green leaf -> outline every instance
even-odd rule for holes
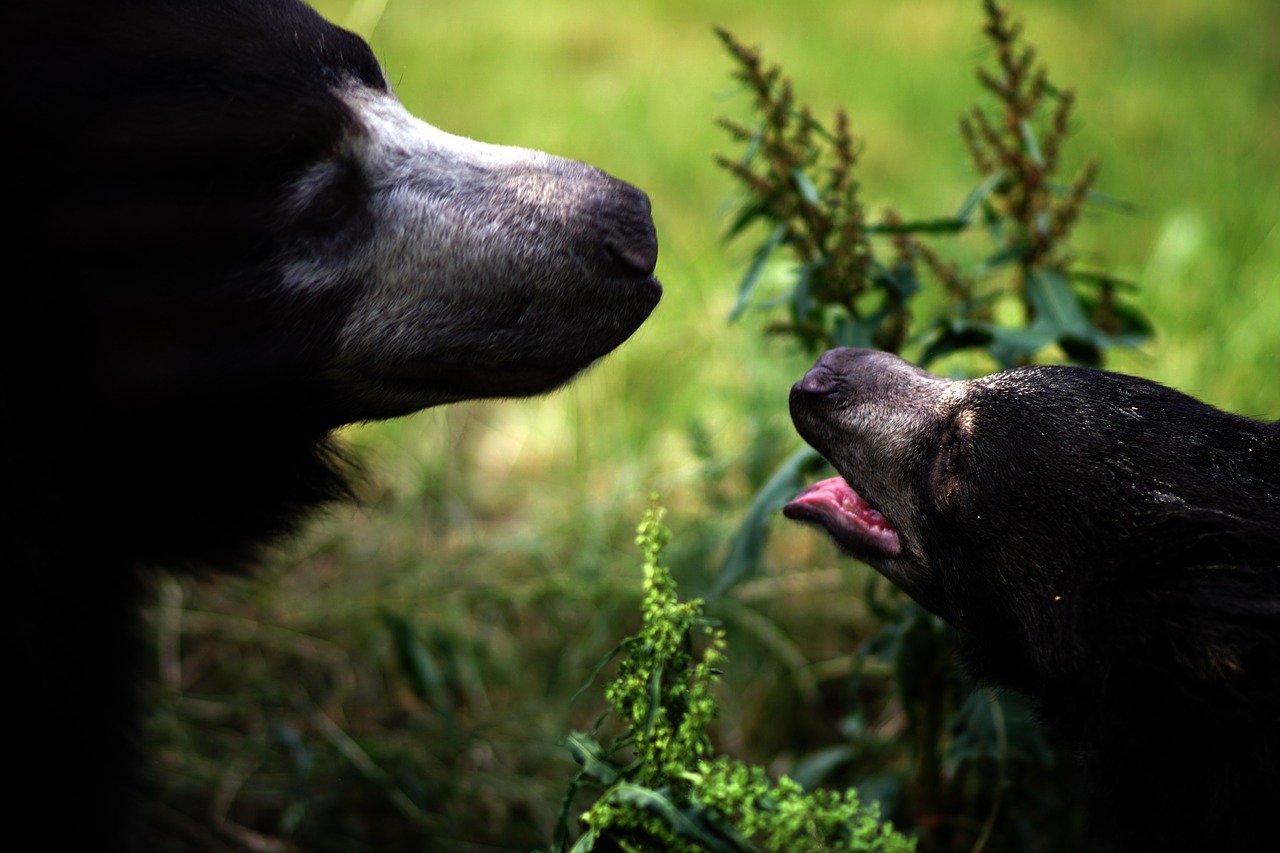
[[[1079,299],[1062,273],[1056,269],[1037,269],[1032,271],[1027,281],[1027,297],[1033,308],[1037,323],[1044,322],[1053,334],[1053,338],[1074,337],[1091,341],[1095,330],[1082,308]]]
[[[626,804],[660,817],[670,831],[678,837],[694,841],[704,846],[709,853],[747,853],[747,848],[731,842],[720,833],[702,823],[691,818],[689,812],[673,802],[667,789],[656,790],[626,783],[614,787],[604,799],[613,804]]]
[[[870,572],[867,576],[867,580],[863,598],[870,612],[879,619],[887,623],[896,623],[902,620],[906,608],[915,604],[903,605],[902,595],[895,586],[891,585],[877,572]],[[875,636],[868,643],[875,642]]]
[[[975,212],[986,200],[1005,178],[1003,170],[998,170],[990,175],[969,193],[966,197],[955,217],[956,220],[962,221],[967,225],[971,220]]]
[[[767,218],[767,208],[761,203],[755,204],[744,204],[728,228],[723,238],[724,243],[730,243],[758,219]]]
[[[1054,341],[1056,337],[1051,330],[1042,325],[1034,325],[1026,328],[1010,328],[998,326],[989,326],[993,339],[987,348],[1004,369],[1016,366],[1021,362],[1032,358],[1042,349]]]
[[[1154,333],[1154,328],[1150,319],[1141,313],[1138,309],[1122,305],[1118,305],[1111,308],[1110,317],[1120,323],[1120,330],[1109,337],[1113,345],[1124,346],[1135,346],[1151,338]]]
[[[964,230],[971,223],[966,219],[951,217],[943,217],[935,219],[900,223],[881,223],[864,227],[864,231],[869,234],[898,234],[921,233],[943,234],[956,233]]]
[[[797,273],[796,282],[788,298],[790,302],[793,320],[798,323],[806,320],[814,307],[811,298],[813,273],[827,264],[825,258],[802,266]]]
[[[984,259],[979,265],[974,277],[980,277],[1009,264],[1017,261],[1027,255],[1029,247],[1026,243],[1018,242],[1000,250]]]
[[[948,720],[948,729],[956,733],[946,755],[949,770],[954,773],[957,767],[966,761],[988,759],[1003,763],[1007,758],[1007,746],[1003,729],[1004,720],[995,695],[988,689],[977,689],[968,695]]]
[[[1105,273],[1100,273],[1085,271],[1073,271],[1069,275],[1070,281],[1102,288],[1108,287],[1118,292],[1134,292],[1138,291],[1138,285],[1131,280],[1118,278]]]
[[[448,721],[452,721],[452,711],[447,689],[447,681],[440,666],[406,619],[394,613],[386,612],[383,616],[383,620],[391,634],[397,660],[413,692],[419,699],[433,707]]]
[[[800,168],[792,169],[791,178],[797,190],[806,201],[815,206],[821,207],[822,203],[817,190],[812,183],[808,175]]]
[[[888,290],[905,302],[922,291],[923,287],[915,275],[910,265],[904,262],[897,263],[891,268],[886,267],[879,262],[873,259],[871,265],[873,272],[872,279],[874,283]]]
[[[984,349],[990,345],[993,335],[988,324],[979,324],[966,321],[950,321],[944,318],[937,322],[929,334],[932,339],[924,348],[919,360],[920,366],[927,368],[931,363],[950,354],[970,349]]]
[[[749,167],[760,149],[767,126],[767,122],[761,122],[757,126],[744,152],[741,163],[742,167]]]
[[[599,833],[594,830],[588,830],[581,836],[571,849],[569,853],[590,853],[594,848],[595,843],[599,840]]]
[[[1057,756],[1038,723],[1033,704],[1020,694],[983,687],[971,692],[948,720],[947,729],[955,735],[946,756],[947,767],[952,774],[964,762],[974,760],[990,760],[1003,765],[1013,759],[1049,767],[1055,763]]]
[[[568,704],[572,706],[585,691],[589,689],[602,672],[619,653],[627,649],[632,640],[628,638],[620,642],[598,662],[583,685],[578,689],[570,699]]]
[[[566,738],[565,745],[574,759],[582,768],[582,775],[595,780],[606,787],[614,784],[620,776],[622,768],[611,760],[597,741],[586,733],[575,730]]]
[[[787,775],[806,789],[816,788],[832,775],[834,771],[853,762],[858,757],[858,752],[853,745],[845,743],[833,745],[810,753],[799,760],[791,769]]]
[[[839,347],[873,348],[875,333],[887,315],[887,310],[881,310],[869,317],[862,320],[845,315],[839,316],[836,320],[832,335],[835,345]]]
[[[910,610],[911,616],[901,634],[894,663],[897,676],[897,685],[904,709],[910,717],[914,712],[915,700],[936,690],[935,677],[952,651],[954,644],[950,636],[950,629],[939,619],[921,608],[917,607]]]
[[[1044,163],[1041,151],[1034,130],[1028,121],[1024,120],[1019,123],[1019,127],[1024,149],[1038,166],[1043,167]]]
[[[1086,192],[1085,198],[1089,203],[1121,212],[1133,214],[1142,212],[1143,206],[1091,189]],[[1070,184],[1051,183],[1047,186],[1055,197],[1064,197],[1069,195],[1074,189]]]
[[[748,270],[739,288],[738,298],[729,315],[730,322],[736,320],[746,309],[749,305],[751,297],[759,282],[768,261],[774,251],[780,244],[786,232],[787,225],[783,224],[778,224],[763,245],[758,249]]]
[[[767,538],[767,526],[780,508],[798,493],[802,484],[802,473],[817,460],[821,458],[817,452],[806,446],[795,452],[782,463],[757,494],[732,542],[728,555],[718,571],[715,583],[706,598],[709,603],[718,599],[734,586],[755,573]]]
[[[1127,213],[1135,214],[1144,211],[1144,206],[1114,197],[1098,191],[1090,189],[1086,193],[1085,198],[1090,203]]]

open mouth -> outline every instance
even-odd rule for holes
[[[795,520],[814,523],[825,529],[838,545],[859,557],[897,557],[901,551],[901,545],[897,532],[886,517],[865,500],[839,476],[815,483],[783,507],[785,517]]]

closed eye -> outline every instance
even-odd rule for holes
[[[963,471],[968,443],[972,436],[973,412],[966,410],[955,410],[946,421],[937,438],[929,473],[930,490],[940,505],[953,503],[958,497],[963,480]]]
[[[961,462],[962,441],[958,422],[960,418],[954,414],[947,421],[938,441],[937,454],[937,462],[940,472],[947,474],[953,474],[957,472]]]

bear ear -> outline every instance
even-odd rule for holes
[[[965,475],[968,459],[972,452],[974,418],[971,410],[957,409],[948,418],[935,447],[927,478],[936,506],[944,510],[958,506],[963,500],[967,480]]]

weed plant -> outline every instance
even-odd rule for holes
[[[562,811],[557,852],[568,850],[569,820],[576,794],[583,788],[593,789],[599,796],[580,818],[585,830],[569,853],[588,853],[595,850],[666,851],[673,853],[752,853],[763,850],[793,853],[911,853],[916,844],[880,821],[877,806],[863,807],[856,792],[806,791],[786,776],[773,782],[762,768],[716,755],[708,730],[718,711],[712,692],[725,651],[725,632],[704,618],[701,598],[681,602],[664,553],[671,536],[655,499],[639,526],[636,542],[644,551],[643,627],[604,660],[598,671],[615,655],[621,655],[616,674],[604,693],[622,730],[604,746],[594,733],[574,732],[567,743],[580,767]]]

